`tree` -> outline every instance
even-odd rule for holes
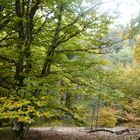
[[[84,123],[80,118],[75,116],[69,104],[71,102],[70,98],[81,93],[81,97],[88,92],[93,90],[92,82],[95,77],[104,61],[100,59],[97,55],[98,54],[106,53],[101,51],[103,46],[108,44],[108,40],[104,39],[105,35],[108,31],[108,26],[111,22],[108,16],[99,14],[96,10],[99,5],[98,1],[94,3],[88,2],[94,6],[83,6],[83,1],[77,0],[66,1],[66,0],[49,1],[33,0],[34,1],[26,0],[9,0],[9,1],[0,1],[1,19],[0,30],[0,51],[1,49],[0,57],[1,73],[2,77],[0,81],[1,88],[0,89],[1,93],[0,106],[0,118],[8,118],[13,120],[14,129],[17,137],[22,137],[24,129],[23,128],[26,124],[30,124],[37,117],[43,116],[50,117],[54,114],[61,115],[63,111],[68,114],[79,123]],[[63,105],[61,105],[61,100],[65,93],[67,97],[67,108]]]

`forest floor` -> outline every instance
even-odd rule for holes
[[[93,132],[89,133],[89,128],[79,127],[36,127],[38,128],[33,127],[29,129],[29,134],[26,139],[27,140],[140,140],[140,129],[131,129],[132,131],[127,132],[127,131],[122,134],[111,133],[106,131]],[[116,127],[114,128],[106,128],[104,129],[110,130],[115,132],[123,130],[126,130],[126,128],[122,127]],[[8,136],[4,136],[0,138],[0,140],[10,140],[12,139]],[[1,134],[0,132],[0,136],[2,136]]]
[[[89,132],[89,128],[79,127],[41,127],[39,128],[31,128],[30,131],[29,139],[32,140],[140,140],[140,130],[138,129],[130,129],[134,131],[131,131],[127,132],[127,131],[122,134],[118,134],[112,133],[106,131],[102,131],[87,133]],[[120,132],[122,130],[126,130],[126,128],[120,127],[116,127],[114,128],[110,128],[112,129],[107,128],[105,129],[115,132]]]

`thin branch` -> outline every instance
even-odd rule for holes
[[[84,126],[88,124],[79,118],[74,116],[76,115],[74,114],[70,111],[66,109],[58,107],[55,109],[60,110],[66,113],[70,116],[71,116],[72,120],[73,119],[81,125],[85,125]]]
[[[62,28],[61,27],[61,31],[66,29],[67,28],[68,28],[75,24],[80,18],[84,16],[91,11],[97,6],[100,4],[98,2],[97,4],[93,6],[89,9],[83,13],[80,14],[80,16],[79,14],[75,20],[66,26]]]
[[[86,30],[87,25],[85,25],[82,29],[74,33],[68,37],[69,38],[64,39],[66,35],[59,41],[58,41],[56,45],[58,46],[58,45],[67,41],[74,37],[75,37],[83,31],[84,31],[85,28]]]
[[[30,15],[29,15],[31,19],[32,20],[37,10],[38,9],[41,2],[41,0],[36,0],[36,1],[35,5],[31,8]]]
[[[7,43],[9,44],[0,44],[0,48],[5,47],[7,47],[11,45],[11,43]]]
[[[0,59],[8,62],[16,64],[15,60],[10,59],[4,56],[1,56],[0,54]]]
[[[93,49],[90,48],[88,49],[82,49],[68,50],[56,50],[55,52],[61,53],[64,52],[85,52],[93,54],[106,54],[113,53],[113,51],[106,51],[102,52],[100,51],[98,52],[94,51],[98,48],[91,48]]]
[[[44,26],[46,23],[48,19],[48,16],[52,13],[54,12],[52,11],[49,13],[48,13],[43,23],[42,24],[34,33],[35,34],[41,31]],[[41,15],[41,17],[42,17],[42,16]]]
[[[93,85],[87,84],[82,82],[81,84],[80,81],[76,79],[76,81],[74,78],[74,80],[71,78],[65,75],[66,78],[72,82],[70,83],[74,83],[80,86],[86,86],[87,88],[87,86],[94,90],[96,89],[92,86]]]
[[[12,32],[10,33],[9,33],[0,40],[0,42],[10,39],[16,39],[11,36],[11,35],[16,33],[17,32]]]

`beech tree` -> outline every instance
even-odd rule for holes
[[[62,112],[67,114],[80,124],[85,124],[81,117],[75,115],[71,105],[73,98],[78,101],[77,95],[84,96],[94,90],[94,83],[95,83],[102,65],[106,63],[105,61],[101,59],[100,54],[106,53],[106,48],[111,46],[112,42],[105,37],[108,31],[108,26],[111,22],[111,17],[109,17],[105,14],[100,14],[97,10],[100,5],[98,1],[92,2],[88,1],[89,5],[85,7],[84,1],[78,0],[73,0],[69,1],[63,0],[46,1],[42,0],[9,0],[7,1],[0,1],[0,15],[1,20],[0,27],[0,63],[1,67],[0,72],[1,76],[0,83],[0,118],[7,118],[12,120],[13,124],[13,130],[16,136],[22,138],[25,126],[33,122],[36,117],[44,116],[49,117],[56,115],[62,115]]]

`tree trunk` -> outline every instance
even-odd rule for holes
[[[66,96],[65,105],[67,108],[71,108],[71,103],[72,105],[71,100],[71,94],[70,93],[66,93]]]
[[[13,139],[16,140],[23,140],[24,132],[24,123],[20,122],[17,122],[17,120],[15,118],[12,123],[13,127],[12,125],[13,137]]]
[[[99,114],[100,104],[100,99],[98,99],[96,110],[96,116],[95,125],[95,129],[99,128],[98,127]]]
[[[91,127],[90,129],[92,132],[93,128],[94,117],[94,113],[95,109],[93,106],[92,110],[91,123]]]

